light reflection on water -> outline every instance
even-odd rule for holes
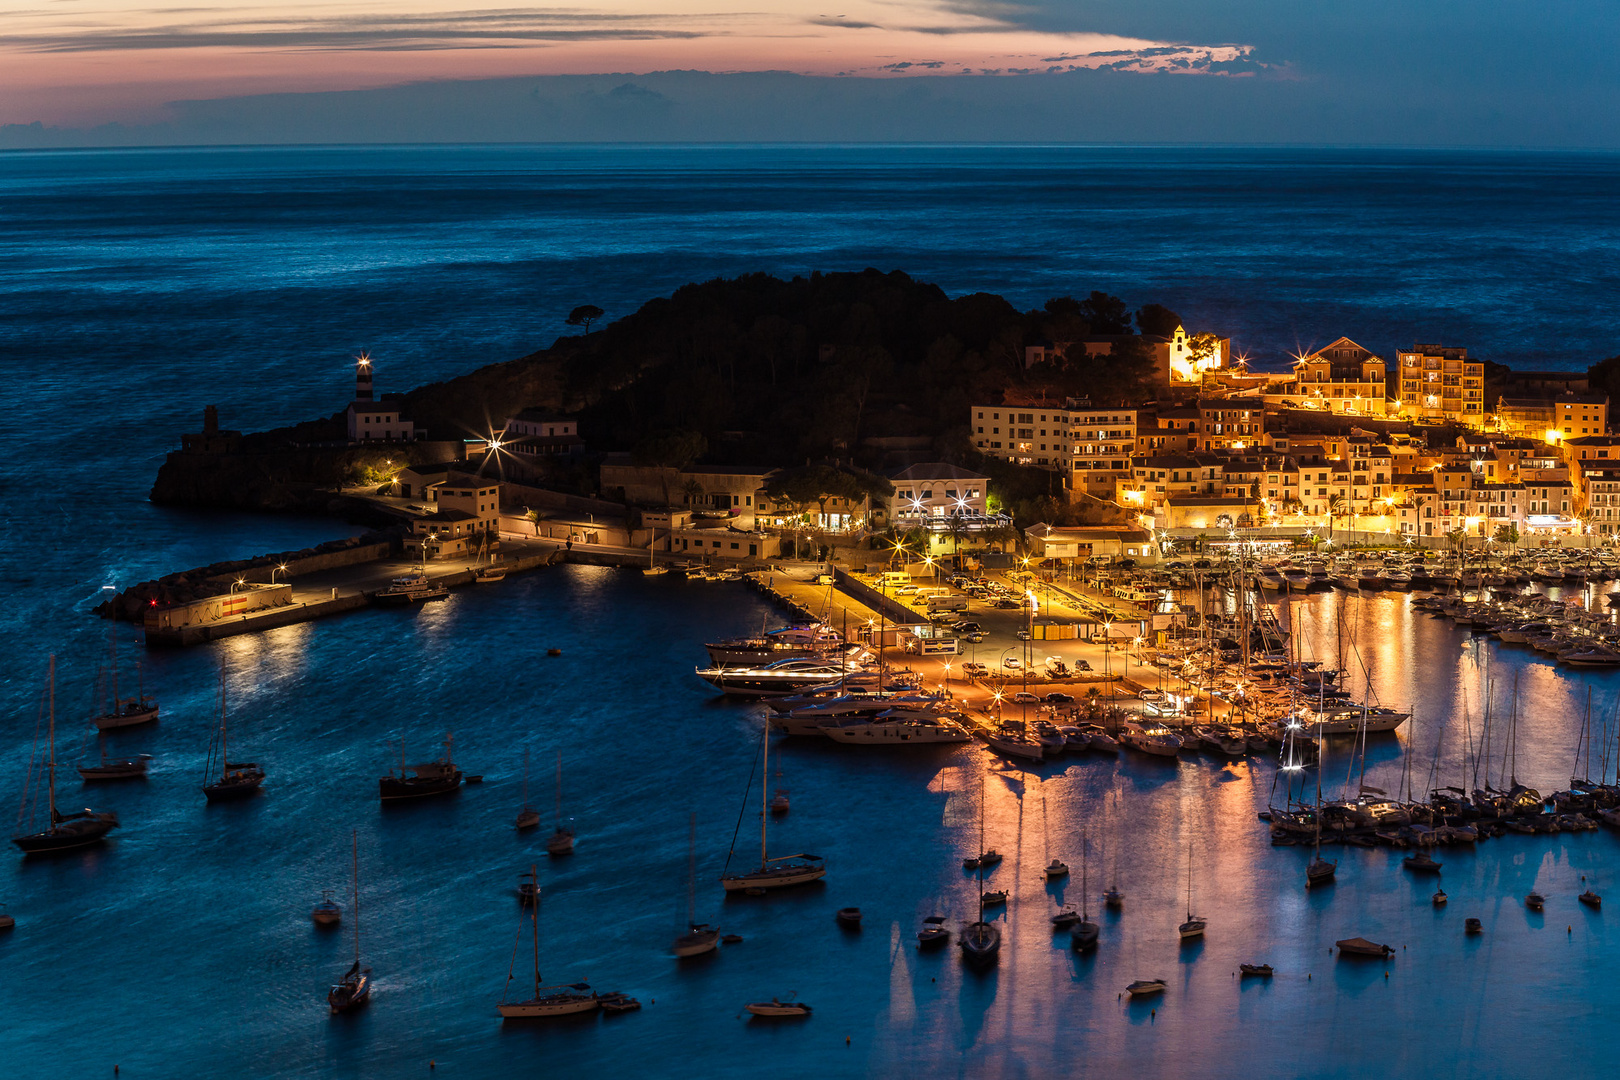
[[[166,709],[159,729],[120,741],[159,754],[148,784],[95,792],[127,822],[107,849],[53,862],[0,861],[0,890],[22,925],[0,941],[1,1060],[40,1062],[39,1076],[82,1073],[116,1060],[130,1070],[207,1073],[222,1059],[276,1046],[263,1075],[393,1075],[433,1058],[457,1075],[505,1076],[534,1062],[600,1074],[751,1075],[780,1055],[825,1075],[1047,1075],[1078,1071],[1244,1076],[1263,1063],[1287,1076],[1536,1072],[1572,1053],[1601,1057],[1608,1044],[1586,1024],[1616,993],[1599,974],[1618,958],[1603,917],[1574,903],[1585,873],[1603,889],[1617,860],[1608,834],[1506,838],[1440,852],[1448,908],[1428,904],[1435,881],[1410,877],[1390,849],[1341,848],[1338,883],[1305,893],[1306,848],[1273,848],[1257,814],[1272,792],[1272,765],[1080,755],[1027,771],[966,747],[888,755],[802,740],[776,740],[772,754],[794,806],[772,829],[773,852],[813,851],[828,858],[828,882],[780,897],[722,899],[715,885],[757,749],[758,707],[717,700],[690,674],[706,638],[757,628],[766,609],[743,588],[569,567],[525,576],[415,612],[376,611],[149,657],[148,679]],[[1410,745],[1420,788],[1442,728],[1441,775],[1460,776],[1463,724],[1478,734],[1484,665],[1492,660],[1499,716],[1520,673],[1519,777],[1548,791],[1566,780],[1588,684],[1612,701],[1616,675],[1566,672],[1412,610],[1408,597],[1319,595],[1291,605],[1288,616],[1320,651],[1341,617],[1383,701],[1417,704],[1417,731],[1371,741],[1367,782],[1395,789]],[[641,1014],[526,1030],[501,1030],[493,1015],[521,917],[512,893],[529,861],[541,863],[543,973],[641,996]],[[920,955],[912,937],[925,914],[972,918],[978,884],[959,860],[978,849],[982,792],[985,841],[1005,855],[986,886],[1011,891],[997,970],[965,972],[954,947]],[[366,1015],[334,1022],[323,1013],[324,985],[347,964],[348,933],[315,934],[306,913],[324,888],[347,895],[350,827],[360,828],[364,941],[378,996]],[[230,678],[234,743],[270,770],[263,798],[240,806],[205,807],[196,788],[214,719],[220,657]],[[381,810],[373,786],[406,738],[408,760],[428,758],[451,725],[463,765],[489,779],[449,800]],[[528,837],[512,833],[525,745],[535,761],[530,797],[550,818],[552,749],[564,751],[564,810],[581,834],[578,855],[549,862],[539,851],[550,821]],[[686,815],[699,812],[697,915],[747,939],[695,964],[675,964],[663,952],[685,914]],[[1047,920],[1060,905],[1080,903],[1082,869],[1103,940],[1095,955],[1075,956]],[[775,1027],[737,1019],[744,1001],[793,991],[817,1007],[808,1024]],[[1359,934],[1399,948],[1390,964],[1335,962],[1330,943]],[[69,1041],[53,1036],[69,982],[99,1020]],[[1188,910],[1188,849],[1193,853],[1191,908],[1210,922],[1205,942],[1182,947],[1174,930]],[[1125,983],[1149,976],[1169,979],[1169,992],[1154,1003],[1120,1000]],[[1235,980],[1239,962],[1272,962],[1279,974],[1268,984]],[[753,811],[744,808],[736,858],[756,858]],[[850,903],[867,912],[862,931],[839,930],[831,913]],[[1342,784],[1350,743],[1329,750],[1330,787]],[[1526,912],[1519,900],[1534,885],[1550,897],[1544,917]],[[1101,891],[1116,882],[1127,896],[1121,913],[1100,910]],[[1049,884],[1042,869],[1054,855],[1071,865],[1071,877]],[[1464,941],[1461,920],[1484,918],[1484,938]]]

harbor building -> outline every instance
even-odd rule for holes
[[[1607,430],[1609,401],[1606,394],[1569,392],[1555,397],[1499,397],[1496,407],[1495,416],[1497,429],[1503,432],[1555,445],[1566,439],[1605,434]]]
[[[381,401],[374,398],[374,365],[368,354],[362,353],[356,358],[355,395],[346,410],[347,436],[350,442],[396,441],[405,442],[414,441],[418,435],[413,422],[402,415],[403,395],[385,395]]]
[[[506,452],[529,458],[552,457],[577,457],[585,452],[585,444],[579,433],[577,419],[541,409],[529,408],[507,418],[499,442],[500,448]]]
[[[406,554],[424,561],[439,558],[464,558],[499,546],[499,483],[491,479],[452,471],[441,480],[427,487],[428,497],[436,507],[434,512],[412,520],[412,533],[405,540]]]
[[[1085,408],[1070,413],[1072,479],[1070,483],[1072,491],[1106,499],[1112,498],[1119,481],[1129,477],[1137,438],[1138,410],[1126,408],[1108,409]]]

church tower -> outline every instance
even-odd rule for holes
[[[363,352],[357,357],[355,400],[359,402],[373,402],[373,374],[371,361],[367,353]]]

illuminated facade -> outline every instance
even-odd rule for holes
[[[1160,367],[1166,381],[1172,384],[1200,384],[1206,375],[1228,368],[1230,358],[1230,338],[1216,337],[1212,334],[1189,335],[1179,324],[1169,339],[1157,347],[1162,358]]]
[[[347,437],[351,442],[372,441],[413,441],[417,436],[414,424],[401,415],[401,395],[388,395],[381,401],[374,400],[373,379],[373,366],[369,356],[363,353],[356,360],[356,382],[355,397],[346,410]]]
[[[1294,365],[1294,376],[1288,392],[1299,398],[1306,407],[1348,415],[1384,416],[1387,412],[1387,390],[1385,360],[1344,336],[1322,349],[1299,358]]]
[[[1427,344],[1418,344],[1398,352],[1400,408],[1402,415],[1408,418],[1462,423],[1472,427],[1484,426],[1485,418],[1484,391],[1484,363],[1468,360],[1466,349]]]

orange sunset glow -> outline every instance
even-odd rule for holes
[[[1248,54],[1247,46],[1146,40],[1098,33],[1048,33],[1022,25],[1013,6],[952,4],[930,0],[800,0],[769,6],[726,0],[650,0],[632,5],[598,2],[578,6],[465,10],[434,0],[386,3],[225,3],[177,8],[110,0],[67,0],[0,13],[0,123],[82,124],[153,119],[168,101],[270,92],[351,89],[425,80],[695,69],[721,72],[779,70],[814,75],[904,76],[973,73],[1007,74],[1095,68],[1216,74]]]

